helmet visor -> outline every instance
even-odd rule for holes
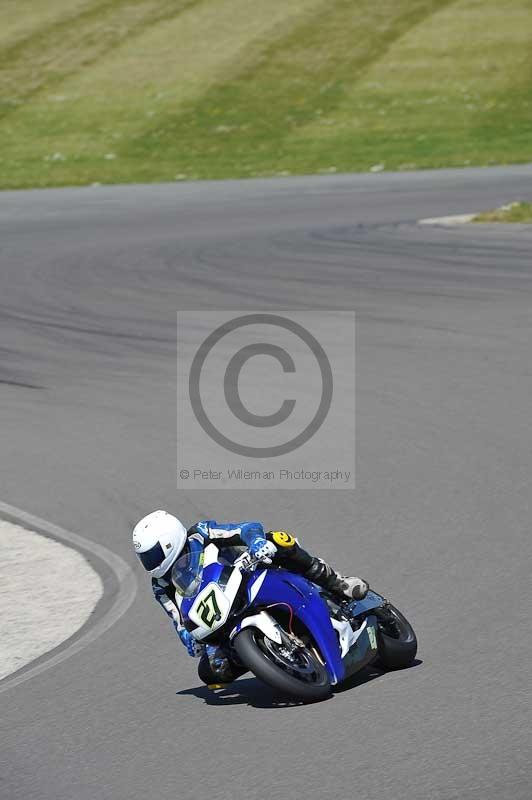
[[[144,552],[137,553],[144,567],[148,571],[152,571],[161,565],[165,558],[164,550],[158,541],[152,548]]]

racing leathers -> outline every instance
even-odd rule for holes
[[[345,578],[336,573],[325,561],[311,555],[300,546],[295,537],[284,531],[265,532],[262,524],[257,521],[246,521],[238,523],[219,523],[214,520],[204,520],[197,523],[187,530],[187,542],[189,547],[205,547],[211,543],[219,548],[245,546],[258,558],[304,576],[318,585],[343,598],[361,599],[369,589],[367,583],[359,578]],[[155,598],[173,622],[177,634],[191,656],[201,657],[198,671],[201,679],[208,683],[232,680],[244,671],[229,665],[223,651],[218,647],[200,644],[183,626],[170,569],[162,578],[152,578],[152,589]]]

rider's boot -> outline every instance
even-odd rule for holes
[[[225,685],[232,682],[246,672],[246,668],[234,663],[228,656],[227,652],[222,648],[215,645],[207,645],[204,653],[198,665],[198,673],[201,680],[211,688],[221,688]]]
[[[219,647],[208,645],[206,649],[211,669],[213,673],[220,682],[230,682],[234,679],[232,666],[225,652]]]
[[[312,563],[305,573],[305,577],[309,578],[313,582],[342,599],[352,599],[359,600],[365,597],[369,588],[369,584],[361,578],[357,577],[345,577],[335,572],[331,566],[321,559],[316,557],[312,557]]]

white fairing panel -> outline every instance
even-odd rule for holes
[[[217,562],[219,557],[219,551],[217,547],[213,544],[208,544],[204,551],[204,559],[203,564],[204,568],[212,564]]]
[[[215,582],[209,583],[198,595],[188,614],[190,620],[199,626],[192,633],[195,639],[200,640],[211,634],[211,633],[224,625],[228,618],[242,580],[242,575],[239,569],[234,569],[224,590]],[[208,546],[205,551],[207,557]],[[218,548],[212,547],[216,552]]]
[[[341,657],[344,658],[367,626],[367,621],[366,619],[357,631],[354,631],[348,621],[340,621],[331,617],[331,623],[333,627],[337,632],[339,637],[339,642],[341,650]]]
[[[235,627],[229,636],[232,641],[237,632],[247,627],[256,627],[266,636],[278,644],[282,644],[282,639],[277,624],[273,618],[263,610],[259,614],[246,617],[245,618],[240,625],[238,631]]]

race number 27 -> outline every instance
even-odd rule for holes
[[[221,612],[216,599],[216,593],[214,589],[202,600],[197,611],[199,617],[205,625],[207,627],[211,628],[221,617]]]

